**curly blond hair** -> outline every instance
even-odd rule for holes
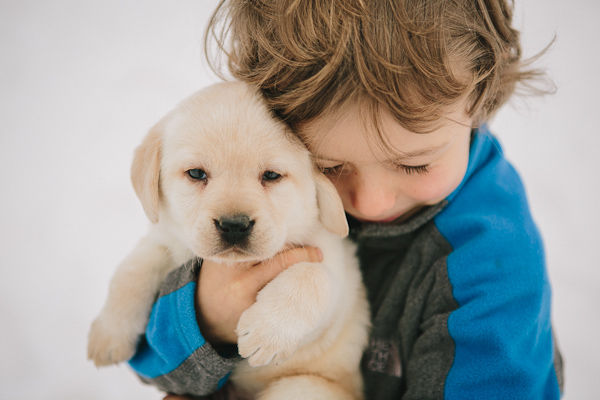
[[[350,102],[360,101],[366,105],[376,120],[380,107],[385,107],[401,125],[415,132],[428,131],[444,114],[444,110],[461,100],[468,99],[468,113],[477,124],[487,121],[512,95],[518,83],[525,85],[543,76],[542,72],[528,68],[528,63],[523,61],[518,31],[512,27],[512,7],[504,0],[223,0],[213,15],[206,34],[207,57],[212,68],[220,74],[222,55],[227,56],[226,64],[233,77],[259,87],[273,112],[293,127],[341,107]],[[212,52],[214,42],[220,51]]]

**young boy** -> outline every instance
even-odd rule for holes
[[[374,319],[370,342],[362,360],[366,399],[548,399],[559,398],[562,390],[562,365],[550,325],[550,292],[541,240],[530,215],[522,183],[484,124],[513,93],[516,85],[528,82],[540,74],[523,69],[518,32],[511,27],[511,10],[504,0],[334,0],[330,1],[266,0],[232,0],[220,5],[209,30],[228,52],[228,67],[235,78],[258,85],[275,115],[288,123],[313,153],[318,164],[336,185],[345,207],[360,261]],[[142,378],[168,392],[210,395],[220,390],[237,361],[235,327],[240,314],[253,302],[257,291],[281,270],[299,261],[318,261],[318,249],[292,250],[267,263],[227,272],[205,261],[200,271],[179,270],[177,280],[198,281],[196,297],[176,302],[157,301],[144,342],[130,363]],[[177,324],[202,333],[206,344],[175,355],[173,343],[186,341]],[[181,360],[170,368],[155,368],[177,357]]]

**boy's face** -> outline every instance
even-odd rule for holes
[[[385,151],[379,146],[376,128],[369,124],[365,124],[356,108],[351,108],[340,117],[322,116],[301,126],[299,133],[305,140],[309,149],[315,156],[317,163],[337,188],[347,213],[362,221],[390,222],[401,217],[406,218],[425,206],[438,203],[455,190],[464,177],[468,164],[472,119],[466,114],[466,105],[449,111],[441,127],[427,134],[411,132],[399,125],[389,113],[382,113],[380,130],[385,135],[394,152]]]

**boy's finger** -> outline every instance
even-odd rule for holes
[[[300,262],[318,262],[322,261],[323,256],[321,250],[316,247],[297,247],[279,253],[275,255],[274,259],[264,262],[273,262],[280,265],[282,267],[281,271],[282,270],[290,266]]]
[[[257,286],[261,288],[277,276],[281,272],[291,266],[300,262],[318,262],[322,261],[323,257],[321,250],[315,247],[297,247],[277,254],[271,259],[263,262],[251,268],[253,275],[253,279]]]

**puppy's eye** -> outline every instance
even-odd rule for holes
[[[205,180],[207,177],[207,175],[205,171],[201,169],[191,169],[187,171],[187,173],[192,179],[197,180]]]
[[[265,181],[274,181],[282,177],[281,176],[280,174],[273,171],[267,171],[263,173],[262,180]]]

